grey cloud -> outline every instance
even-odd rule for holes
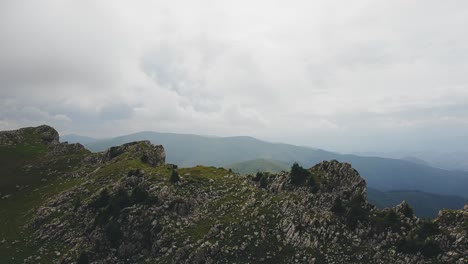
[[[71,132],[94,136],[109,136],[144,130],[225,135],[245,135],[341,151],[384,151],[391,148],[421,149],[428,148],[466,148],[468,130],[466,117],[468,113],[468,37],[465,33],[467,27],[468,3],[461,1],[359,1],[340,2],[328,1],[299,1],[292,4],[287,1],[204,1],[193,3],[185,1],[153,1],[132,3],[121,1],[7,1],[0,2],[0,130],[49,122],[63,133]]]

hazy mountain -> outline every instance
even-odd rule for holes
[[[443,169],[452,170],[457,170],[468,171],[468,152],[464,152],[460,151],[456,152],[434,151],[417,151],[413,152],[407,151],[401,151],[397,152],[359,152],[353,153],[360,156],[373,156],[387,158],[401,159],[434,167]]]
[[[426,161],[422,159],[416,157],[408,156],[406,157],[400,158],[403,160],[411,162],[422,165],[429,166],[431,165]]]
[[[277,173],[283,171],[289,171],[291,166],[291,165],[285,163],[280,161],[275,160],[263,159],[257,159],[241,162],[235,163],[227,165],[224,167],[231,169],[235,172],[243,174],[250,173],[262,172],[266,172]]]
[[[418,191],[388,191],[384,192],[372,188],[368,188],[368,198],[370,202],[380,208],[391,207],[398,205],[404,200],[408,202],[414,210],[415,214],[419,217],[426,218],[432,218],[436,216],[442,208],[449,209],[461,209],[468,200],[458,196],[440,195]]]
[[[456,195],[468,198],[468,172],[444,170],[404,160],[374,157],[365,157],[354,155],[345,155],[317,149],[286,144],[265,142],[251,137],[212,137],[193,135],[150,132],[142,132],[124,136],[92,142],[84,145],[92,151],[101,151],[111,146],[118,145],[135,140],[149,140],[155,144],[161,144],[167,149],[167,161],[183,167],[188,167],[200,164],[216,166],[225,166],[235,163],[257,159],[276,160],[287,164],[291,164],[296,161],[304,166],[309,167],[321,161],[334,159],[352,164],[366,180],[369,186],[383,191],[394,190],[418,190],[431,193],[447,195]]]
[[[75,134],[70,134],[61,136],[61,134],[60,139],[62,142],[75,143],[88,144],[97,141],[97,139],[91,137],[83,136]]]

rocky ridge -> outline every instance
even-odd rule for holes
[[[407,203],[403,202],[394,208],[378,209],[367,202],[365,181],[350,164],[333,161],[324,161],[307,170],[296,166],[297,170],[276,174],[260,173],[243,177],[221,168],[199,166],[179,169],[174,165],[165,164],[165,148],[144,141],[117,146],[101,153],[84,153],[76,165],[64,174],[75,173],[76,179],[58,194],[51,195],[38,207],[32,209],[31,217],[23,228],[31,233],[24,245],[33,249],[17,263],[250,263],[468,263],[468,205],[460,210],[442,210],[434,221],[424,221],[416,217]],[[60,145],[52,133],[47,132],[44,141],[51,145]],[[22,136],[10,134],[0,138],[9,144]],[[174,170],[180,176],[177,181],[170,181]],[[50,155],[54,148],[49,148],[45,156]],[[14,249],[17,242],[8,247]]]

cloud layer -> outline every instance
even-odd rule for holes
[[[57,127],[61,133],[76,133],[99,137],[111,136],[145,130],[217,135],[244,135],[341,151],[385,151],[430,149],[457,150],[468,148],[468,34],[468,3],[464,1],[247,1],[113,1],[10,1],[0,2],[0,130],[47,123]]]

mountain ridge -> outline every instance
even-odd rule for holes
[[[160,145],[154,145],[147,141],[130,142],[99,153],[79,151],[65,143],[48,144],[43,141],[22,141],[16,144],[0,145],[0,153],[11,153],[24,146],[46,146],[45,151],[36,154],[35,158],[18,165],[18,170],[34,168],[33,175],[41,175],[45,180],[11,192],[12,196],[0,200],[0,235],[3,239],[0,244],[0,261],[7,263],[125,263],[155,262],[160,263],[222,263],[245,262],[294,263],[465,263],[464,256],[468,249],[468,205],[459,210],[442,210],[434,221],[425,222],[416,217],[407,203],[403,202],[395,207],[380,210],[368,202],[366,182],[350,164],[334,160],[321,162],[306,170],[295,163],[289,172],[274,174],[260,174],[255,177],[234,174],[223,168],[201,166],[182,168],[166,163],[166,149]],[[60,155],[50,145],[62,145]]]

